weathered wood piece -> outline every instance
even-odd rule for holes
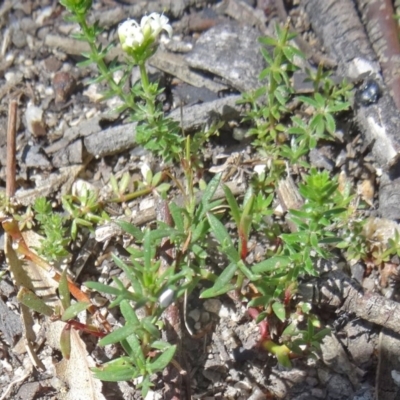
[[[227,23],[213,27],[201,35],[197,41],[192,51],[186,54],[185,58],[191,67],[212,73],[228,81],[229,84],[240,91],[247,91],[255,89],[259,87],[259,83],[258,76],[265,66],[264,60],[261,54],[258,39],[260,32],[256,29],[246,25],[242,26],[232,23]]]
[[[211,79],[204,77],[205,76],[190,69],[188,64],[184,57],[184,56],[162,51],[158,51],[149,59],[149,64],[157,68],[162,71],[172,75],[178,78],[184,82],[186,82],[196,87],[204,87],[214,92],[217,92],[228,89],[228,86],[218,82],[216,82]]]
[[[367,31],[371,43],[379,59],[383,74],[384,80],[389,91],[395,102],[398,109],[400,110],[400,53],[399,30],[398,25],[394,17],[393,0],[357,0],[356,2],[361,13],[363,22]]]
[[[394,383],[393,374],[399,374],[400,346],[400,334],[385,328],[383,328],[379,336],[378,355],[378,364],[376,378],[376,400],[396,400],[400,398],[400,386]]]
[[[306,10],[313,28],[320,38],[331,57],[335,58],[338,64],[339,73],[352,79],[361,79],[368,75],[372,76],[383,84],[380,74],[380,70],[376,56],[370,44],[353,2],[349,0],[327,0],[322,2],[318,0],[300,0]],[[387,90],[383,90],[378,102],[367,106],[356,107],[356,121],[367,142],[371,145],[372,153],[376,161],[384,172],[383,180],[391,181],[390,169],[394,170],[398,164],[400,148],[400,117],[395,103]],[[400,204],[398,201],[390,211],[391,215],[400,216]],[[381,193],[390,189],[390,185],[380,187],[380,196],[389,197],[389,195]],[[384,207],[380,210],[383,217],[388,218],[388,208]]]
[[[46,177],[45,179],[36,181],[37,185],[34,189],[21,189],[17,191],[14,197],[18,203],[27,206],[33,204],[37,197],[46,197],[56,193],[59,198],[64,195],[69,193],[71,186],[78,175],[84,167],[84,165],[74,165],[76,166],[62,167],[57,173],[53,173]]]
[[[245,2],[238,0],[226,0],[217,5],[216,9],[219,13],[223,13],[234,19],[235,19],[241,23],[245,20],[247,25],[251,26],[255,26],[263,35],[270,35],[267,26],[267,19],[265,13],[260,9],[255,9],[251,6]]]

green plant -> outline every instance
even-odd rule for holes
[[[254,144],[262,154],[272,159],[273,164],[279,165],[279,159],[289,160],[290,164],[310,168],[303,158],[311,149],[315,148],[320,140],[332,140],[336,129],[335,115],[350,108],[348,99],[353,87],[344,81],[338,85],[333,82],[328,72],[324,72],[322,66],[319,66],[316,72],[308,71],[309,79],[313,84],[314,90],[313,96],[300,96],[295,94],[290,81],[291,74],[298,69],[295,63],[295,57],[305,58],[301,52],[289,43],[295,34],[289,33],[288,24],[284,28],[276,27],[276,38],[269,37],[260,39],[261,44],[272,47],[272,55],[265,47],[261,51],[268,65],[260,74],[260,80],[267,79],[266,84],[253,92],[244,94],[241,103],[249,103],[251,107],[245,118],[255,125],[249,133],[256,136]],[[290,115],[288,104],[293,98],[311,108],[311,115],[308,119],[305,115]]]
[[[72,221],[71,224],[71,236],[75,241],[78,231],[78,227],[84,227],[93,230],[94,225],[104,221],[108,219],[108,215],[102,210],[102,204],[99,200],[97,193],[88,189],[85,185],[83,187],[80,193],[76,195],[69,195],[63,196],[62,201],[63,207],[70,215]]]
[[[40,197],[35,202],[33,208],[34,214],[34,218],[38,223],[40,231],[38,231],[44,235],[44,239],[41,241],[41,245],[37,250],[39,254],[50,260],[56,260],[68,256],[67,246],[69,245],[71,239],[67,236],[66,219],[61,214],[53,212],[52,207],[50,202],[44,198]]]
[[[264,45],[273,47],[273,51],[272,56],[265,47],[261,49],[262,54],[268,65],[261,73],[259,77],[260,80],[267,78],[266,85],[253,92],[243,95],[243,103],[251,103],[251,109],[247,114],[247,119],[256,124],[255,127],[251,129],[249,133],[256,136],[254,143],[255,146],[261,149],[263,153],[270,155],[277,154],[280,143],[287,128],[282,122],[282,118],[288,113],[287,104],[293,91],[290,81],[290,74],[297,69],[293,62],[295,56],[303,57],[303,54],[288,42],[296,35],[289,33],[289,28],[287,24],[283,29],[276,25],[276,38],[268,37],[260,38],[259,42]]]
[[[119,96],[124,104],[117,111],[129,111],[132,119],[138,122],[136,136],[137,142],[161,157],[164,162],[179,160],[183,171],[183,182],[167,171],[145,174],[143,182],[132,182],[128,172],[118,179],[112,177],[110,181],[114,196],[111,202],[125,202],[154,192],[164,199],[171,185],[165,180],[169,177],[182,194],[182,202],[161,203],[164,217],[143,230],[122,220],[117,222],[131,239],[127,258],[113,256],[114,263],[127,275],[129,285],[114,277],[112,283],[87,282],[86,287],[113,296],[110,307],[119,307],[124,319],[124,325],[100,340],[100,345],[120,343],[126,354],[95,369],[94,374],[102,380],[117,381],[141,378],[139,385],[144,397],[152,385],[152,375],[173,362],[177,346],[160,339],[164,326],[163,312],[172,303],[191,293],[201,280],[208,280],[209,287],[201,292],[201,298],[215,297],[234,290],[240,300],[250,282],[256,289],[257,295],[249,298],[249,313],[260,323],[261,345],[284,365],[289,366],[291,357],[307,355],[318,349],[318,343],[325,334],[309,305],[296,303],[295,296],[298,279],[317,274],[314,265],[317,258],[329,258],[332,249],[341,245],[340,235],[350,218],[349,213],[350,196],[339,192],[336,179],[309,166],[305,158],[310,149],[315,148],[320,140],[332,140],[336,127],[334,115],[348,108],[348,85],[336,86],[321,68],[310,75],[315,91],[312,97],[296,96],[303,105],[311,109],[311,116],[293,115],[287,104],[295,95],[289,79],[295,69],[294,58],[303,56],[290,42],[293,37],[286,27],[276,27],[277,37],[259,39],[262,44],[273,47],[272,55],[263,48],[262,53],[269,66],[260,75],[260,79],[268,79],[264,87],[243,96],[243,102],[250,103],[251,108],[246,118],[253,124],[250,132],[255,138],[253,144],[267,159],[265,171],[252,179],[252,186],[239,202],[227,186],[223,186],[226,201],[213,199],[221,182],[221,175],[217,174],[208,184],[202,179],[201,151],[212,134],[217,134],[220,123],[194,135],[185,137],[174,122],[165,118],[156,100],[161,91],[156,83],[150,83],[144,63],[156,52],[158,35],[164,29],[171,37],[172,31],[167,18],[154,13],[143,18],[140,24],[130,19],[117,29],[121,45],[127,56],[127,64],[106,63],[105,58],[111,46],[103,48],[95,42],[102,31],[97,24],[90,25],[86,19],[91,6],[90,0],[60,0],[71,13],[69,20],[80,24],[81,32],[74,36],[89,43],[90,49],[82,65],[96,63],[100,76],[92,81],[108,83],[109,88],[104,97]],[[48,258],[60,257],[71,240],[76,240],[79,228],[93,230],[97,224],[108,219],[97,193],[84,189],[81,193],[64,197],[61,204],[70,217],[62,217],[52,211],[50,203],[43,199],[34,205],[35,219],[51,245],[42,244]],[[305,204],[297,210],[289,210],[288,218],[295,227],[290,233],[279,222],[271,223],[274,213],[273,205],[277,183],[283,174],[295,167],[300,181],[299,190]],[[47,315],[55,314],[67,323],[63,339],[64,354],[68,355],[68,332],[77,313],[88,305],[71,306],[64,273],[59,284],[63,310],[37,310]],[[267,249],[261,261],[249,261],[249,240],[261,234]],[[125,87],[133,65],[139,67],[142,81],[127,91]],[[399,254],[398,237],[380,255],[384,261],[392,254]],[[208,261],[217,252],[223,269],[218,269]],[[20,219],[26,227],[32,220],[31,211]],[[123,71],[123,78],[117,83],[112,74],[119,69]],[[277,322],[277,331],[273,334],[268,327],[271,321]],[[224,221],[233,221],[234,229],[228,228]]]
[[[131,119],[138,122],[136,129],[136,142],[158,155],[166,162],[179,160],[182,150],[182,145],[184,138],[181,134],[177,123],[165,117],[161,105],[155,100],[162,92],[157,83],[150,82],[146,68],[146,61],[153,55],[157,48],[157,38],[164,29],[171,38],[172,29],[168,22],[168,17],[154,13],[142,18],[140,24],[133,20],[127,20],[119,26],[118,33],[121,45],[127,57],[123,66],[114,61],[107,65],[105,59],[113,45],[111,44],[103,48],[101,44],[97,44],[97,38],[103,32],[97,23],[89,24],[87,17],[92,2],[88,0],[60,0],[61,4],[69,11],[68,21],[78,23],[82,31],[73,36],[88,43],[91,50],[83,55],[87,60],[79,64],[83,67],[93,63],[97,65],[99,76],[90,82],[106,82],[110,88],[103,95],[105,99],[118,96],[124,104],[118,108],[117,112],[130,111]],[[141,82],[133,86],[129,91],[125,91],[124,87],[134,66],[139,66]],[[119,83],[114,79],[113,73],[120,70],[124,71]]]
[[[143,380],[141,386],[144,397],[151,385],[150,377],[153,373],[162,369],[172,360],[176,347],[160,340],[163,323],[161,316],[162,312],[173,301],[182,297],[186,291],[191,291],[201,279],[217,279],[205,270],[206,251],[204,247],[208,226],[207,213],[216,206],[220,205],[222,201],[211,201],[221,179],[218,174],[208,185],[199,204],[192,207],[192,202],[188,202],[185,208],[172,204],[170,206],[174,227],[162,221],[158,221],[158,229],[142,231],[133,225],[122,221],[118,223],[135,241],[137,245],[126,248],[130,254],[129,262],[113,256],[115,263],[124,271],[130,282],[130,287],[126,288],[118,278],[114,278],[114,285],[107,285],[96,282],[86,282],[87,287],[115,296],[109,307],[119,306],[125,320],[125,325],[110,334],[100,341],[100,345],[120,342],[127,355],[112,361],[95,370],[95,375],[101,379],[115,381],[131,379],[142,376]],[[162,260],[157,257],[166,239],[175,252],[175,257],[169,261],[166,267],[162,265]],[[135,311],[140,308],[144,310],[144,318],[138,318]],[[157,351],[157,357],[150,356]]]
[[[130,193],[126,193],[129,184],[131,179],[128,172],[124,174],[118,182],[114,175],[111,175],[110,182],[111,187],[116,197],[110,200],[112,202],[126,202],[153,192],[156,192],[160,195],[165,195],[170,188],[170,184],[162,181],[165,180],[166,174],[160,171],[153,175],[153,171],[149,170],[145,174],[143,182],[135,182],[135,190]]]

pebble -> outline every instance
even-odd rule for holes
[[[313,387],[318,385],[318,379],[317,379],[313,377],[308,377],[307,376],[306,381],[308,385]]]
[[[40,108],[31,104],[29,104],[26,110],[25,114],[25,118],[27,126],[28,131],[35,137],[41,137],[46,135],[46,129],[45,125],[43,121],[43,110]]]
[[[204,307],[208,312],[218,314],[221,308],[222,304],[220,300],[216,299],[209,299],[205,301],[203,305]]]
[[[201,314],[200,321],[204,324],[209,322],[210,320],[210,314],[207,312],[202,312]]]
[[[313,388],[311,391],[312,396],[316,397],[317,398],[325,399],[326,395],[326,394],[325,390],[318,388]]]
[[[231,312],[226,306],[222,305],[218,313],[218,316],[221,318],[230,318],[231,314]]]
[[[257,387],[256,387],[251,395],[248,399],[249,400],[266,400],[267,398],[265,394]]]
[[[63,71],[58,71],[60,72],[55,73],[53,80],[53,86],[55,93],[55,100],[56,104],[63,103],[67,102],[74,91],[76,87],[76,81],[74,77],[71,73]]]
[[[196,309],[194,309],[190,311],[188,315],[191,318],[196,322],[198,322],[200,318],[201,313],[200,310]]]

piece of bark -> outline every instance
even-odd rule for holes
[[[54,154],[52,159],[52,163],[55,168],[59,168],[68,166],[73,165],[78,165],[84,163],[82,140],[79,139],[70,144],[69,146],[64,149],[60,150]]]
[[[226,0],[218,4],[216,8],[217,12],[225,14],[241,23],[245,20],[247,25],[256,27],[262,34],[270,36],[270,32],[266,26],[267,24],[267,19],[264,12],[259,9],[255,9],[245,2],[236,0]]]
[[[311,301],[313,304],[330,307],[335,310],[339,309],[346,312],[352,313],[358,317],[370,322],[392,330],[397,333],[400,333],[400,304],[394,301],[388,299],[376,293],[365,293],[359,284],[358,284],[339,269],[335,269],[323,274],[314,281],[300,284],[298,290],[299,296],[305,301]]]
[[[60,150],[64,150],[67,146],[75,140],[82,137],[88,136],[95,133],[103,131],[100,122],[105,120],[106,122],[110,121],[107,115],[100,115],[87,120],[84,120],[77,125],[66,129],[61,139],[53,143],[45,148],[46,154],[51,154],[59,152]]]
[[[58,199],[69,192],[74,181],[80,172],[84,169],[84,165],[79,165],[77,166],[63,167],[56,173],[51,174],[44,179],[37,182],[37,186],[32,189],[21,189],[17,191],[14,197],[18,203],[27,206],[33,204],[37,197],[47,197],[55,194]]]
[[[51,164],[47,158],[42,152],[42,148],[37,145],[32,146],[26,145],[22,151],[21,160],[23,164],[27,167],[43,169],[51,169]]]
[[[204,87],[214,92],[218,92],[229,88],[227,86],[209,79],[198,73],[190,69],[187,62],[183,56],[163,51],[157,51],[149,60],[149,64],[157,68],[162,71],[172,75],[189,84],[196,87]]]
[[[322,41],[330,57],[332,57],[338,65],[339,73],[345,76],[349,76],[349,69],[354,63],[357,58],[363,58],[367,61],[372,62],[376,61],[376,57],[367,37],[363,26],[360,21],[353,3],[351,0],[326,0],[322,2],[318,0],[301,0],[300,3],[305,9],[310,20],[313,29]],[[380,70],[376,64],[376,71]]]
[[[381,82],[380,69],[376,61],[376,56],[370,44],[353,2],[349,0],[301,0],[301,4],[305,7],[313,28],[321,39],[330,56],[334,57],[338,64],[339,73],[356,80],[370,75]],[[400,216],[400,202],[391,201],[392,197],[400,198],[400,193],[395,186],[391,187],[390,182],[394,175],[392,171],[398,167],[400,147],[400,120],[398,110],[392,98],[387,90],[382,90],[382,94],[376,103],[365,106],[360,106],[355,109],[356,121],[366,141],[371,147],[371,151],[378,165],[383,171],[382,181],[387,186],[381,186],[379,190],[379,197],[390,199],[391,207],[386,206],[384,202],[380,202],[380,213],[385,218],[389,218],[393,215]]]
[[[394,382],[393,373],[400,374],[400,334],[385,328],[383,328],[379,336],[378,355],[378,362],[376,378],[376,400],[395,400],[400,398],[400,387]]]
[[[265,66],[265,62],[261,54],[258,40],[260,33],[258,30],[247,25],[241,26],[232,23],[228,23],[215,26],[204,33],[200,36],[191,52],[186,54],[185,58],[191,67],[212,73],[224,79],[232,86],[240,91],[247,91],[255,89],[261,86],[258,77]]]
[[[380,179],[379,196],[379,211],[383,218],[395,220],[400,219],[400,178],[395,178],[391,179],[387,174],[383,174]]]
[[[389,91],[395,102],[398,109],[400,110],[400,52],[399,31],[397,23],[394,17],[394,13],[392,0],[357,0],[358,9],[359,9],[371,43],[379,59],[383,74],[384,80]]]

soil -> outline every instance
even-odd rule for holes
[[[97,75],[94,67],[77,68],[85,47],[71,36],[77,26],[64,20],[65,10],[54,0],[9,0],[0,4],[0,186],[6,187],[7,129],[11,99],[17,99],[16,174],[17,189],[16,196],[22,214],[37,196],[49,196],[57,210],[62,196],[76,189],[77,182],[87,182],[105,198],[111,193],[107,186],[113,173],[118,178],[128,171],[133,179],[141,179],[141,171],[147,168],[155,173],[167,167],[134,142],[134,126],[125,116],[108,112],[120,105],[114,98],[101,103],[100,95],[104,87],[88,81]],[[209,180],[215,172],[224,171],[225,179],[237,196],[243,194],[253,171],[252,162],[258,157],[241,134],[249,127],[241,123],[242,108],[235,103],[241,92],[257,89],[259,73],[265,65],[257,43],[257,37],[273,32],[275,23],[282,23],[288,13],[308,55],[304,65],[314,68],[320,60],[338,76],[343,76],[345,68],[312,28],[306,10],[310,2],[256,1],[134,1],[100,0],[93,3],[93,16],[106,30],[100,37],[106,42],[116,39],[117,25],[128,17],[138,19],[146,13],[166,11],[174,29],[174,39],[162,41],[159,50],[150,63],[152,79],[159,79],[166,90],[159,100],[163,102],[165,111],[178,121],[188,133],[200,129],[215,118],[225,122],[220,134],[204,151],[204,179]],[[375,389],[384,387],[377,397],[382,400],[400,398],[390,377],[400,369],[383,357],[381,327],[385,322],[372,321],[343,306],[315,302],[315,311],[324,325],[332,327],[332,335],[326,337],[314,357],[294,359],[292,368],[281,367],[275,358],[259,348],[260,328],[248,314],[246,305],[227,295],[217,299],[199,300],[199,294],[203,287],[198,287],[189,296],[186,304],[179,304],[180,312],[185,308],[187,328],[182,326],[183,337],[179,364],[185,372],[172,379],[167,371],[154,377],[154,386],[146,399],[286,399],[290,400],[335,399],[367,400],[375,398]],[[19,287],[9,273],[2,240],[2,261],[5,274],[0,284],[0,399],[75,399],[142,399],[133,382],[106,383],[88,388],[84,382],[62,380],[68,365],[46,333],[48,325],[38,313],[32,316],[31,323],[36,337],[34,346],[28,347],[26,317],[16,297]],[[375,144],[366,139],[356,111],[378,101],[371,92],[338,122],[338,140],[321,144],[309,154],[309,162],[315,167],[335,173],[345,172],[355,191],[371,208],[365,215],[384,216],[395,220],[397,207],[383,204],[379,187],[383,161]],[[74,259],[70,265],[78,284],[93,279],[107,284],[112,277],[127,278],[111,260],[111,252],[126,256],[121,233],[97,229],[95,235],[80,235],[76,248],[70,249]],[[389,268],[397,269],[398,259],[378,270],[359,263],[343,269],[340,256],[335,255],[335,268],[343,270],[349,280],[364,287],[358,292],[364,299],[364,290],[396,299],[396,284],[391,281]],[[76,352],[72,365],[94,365],[116,356],[121,350],[111,346],[100,348],[95,337],[75,331],[87,348]],[[115,217],[129,214],[134,223],[142,226],[154,222],[156,199],[148,196],[108,211]],[[252,236],[250,245],[253,259],[264,251],[262,238]],[[121,317],[115,310],[105,317],[111,325],[119,324]],[[385,219],[380,229],[391,233],[398,225]],[[296,91],[303,93],[311,90],[300,76]],[[180,165],[169,167],[178,180],[182,175]],[[382,98],[390,91],[382,82],[377,97]],[[180,385],[179,395],[170,395],[170,385]],[[398,157],[384,160],[394,170]],[[170,198],[179,198],[178,189],[171,189]],[[388,365],[385,374],[389,382],[383,383],[381,370]],[[131,83],[137,79],[137,71],[132,71]],[[121,57],[117,47],[112,56]],[[363,79],[355,83],[362,88]],[[396,341],[398,335],[390,331]],[[106,310],[103,302],[99,307]]]

